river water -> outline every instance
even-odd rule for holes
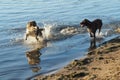
[[[98,18],[102,19],[103,23],[103,25],[102,30],[100,34],[96,34],[97,38],[96,45],[97,46],[102,43],[119,35],[119,34],[114,32],[114,28],[115,30],[120,24],[120,0],[66,0],[1,0],[0,3],[0,80],[21,80],[30,79],[35,76],[38,75],[43,74],[47,74],[55,71],[66,65],[71,61],[75,59],[83,58],[86,54],[91,48],[92,47],[90,44],[91,40],[88,33],[87,34],[86,28],[82,28],[78,25],[82,20],[86,18],[92,21],[93,20],[97,18]],[[44,28],[45,28],[44,35],[44,39],[43,41],[40,37],[40,43],[36,42],[34,38],[28,38],[28,41],[24,40],[25,36],[26,26],[27,22],[32,20],[35,20],[39,26],[39,27]]]

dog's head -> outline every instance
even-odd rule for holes
[[[26,26],[27,32],[29,31],[30,32],[36,32],[38,29],[37,23],[34,21],[29,21]]]
[[[31,21],[27,23],[27,27],[33,27],[37,26],[37,23],[35,21]]]
[[[81,23],[80,21],[80,26],[82,27],[87,26],[91,23],[90,22],[88,19],[84,19]]]

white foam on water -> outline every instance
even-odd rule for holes
[[[52,28],[53,30],[53,25],[45,25],[44,28],[45,30],[41,33],[43,33],[43,38],[46,39],[51,39],[53,37],[53,33]]]
[[[103,32],[99,32],[101,33],[96,32],[96,38],[104,38],[105,37]]]
[[[70,35],[77,34],[79,32],[77,28],[75,27],[68,27],[66,28],[61,30],[60,33],[64,35]]]
[[[112,36],[110,35],[114,34],[114,30],[109,29],[105,32],[105,36]]]
[[[34,37],[29,37],[26,41],[24,38],[24,45],[27,45],[27,47],[37,49],[35,48],[39,48],[39,49],[44,47],[48,45],[47,44],[42,38],[40,40],[40,37],[38,42]]]

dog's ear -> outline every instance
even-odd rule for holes
[[[37,26],[37,25],[36,21],[29,21],[27,24],[30,26]]]
[[[32,25],[34,26],[38,26],[37,25],[36,21],[32,21]]]
[[[85,25],[90,25],[91,23],[92,22],[87,19],[84,19],[83,23],[87,24]]]
[[[37,25],[36,21],[31,21],[30,24],[32,26],[37,26]]]
[[[84,19],[85,22],[90,21],[88,19]]]
[[[84,19],[81,23],[80,21],[80,25],[86,24],[86,23],[90,21],[88,19]]]

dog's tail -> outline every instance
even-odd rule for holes
[[[102,20],[100,23],[101,25],[99,27],[99,34],[100,34],[103,23],[102,25]]]

